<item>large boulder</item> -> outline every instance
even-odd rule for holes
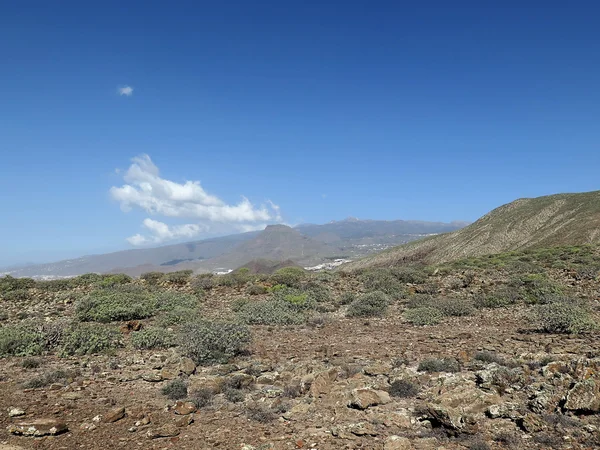
[[[598,382],[590,378],[576,383],[571,390],[567,393],[564,405],[564,409],[583,413],[595,413],[600,412],[600,387]]]
[[[42,418],[29,421],[12,424],[7,427],[9,433],[26,436],[31,436],[38,437],[50,435],[56,435],[68,430],[67,425],[62,421],[50,418]]]

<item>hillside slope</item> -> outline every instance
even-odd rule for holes
[[[449,261],[459,258],[497,253],[505,251],[545,246],[589,244],[600,242],[600,190],[586,193],[561,194],[532,198],[519,199],[495,209],[472,224],[457,231],[424,239],[419,241],[397,247],[373,256],[357,261],[346,266],[345,270],[376,266],[395,265],[418,260],[430,263],[437,263]]]

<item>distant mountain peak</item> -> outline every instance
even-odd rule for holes
[[[293,229],[289,226],[282,224],[275,224],[273,225],[268,225],[264,230],[264,232],[281,231],[292,231]]]

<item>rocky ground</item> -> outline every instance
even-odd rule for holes
[[[168,449],[387,449],[587,449],[600,448],[600,349],[597,332],[574,334],[541,333],[531,321],[530,307],[520,304],[507,308],[482,308],[465,317],[446,317],[440,324],[422,327],[408,323],[402,315],[411,296],[394,302],[382,317],[346,317],[343,307],[300,325],[252,325],[252,337],[248,351],[225,364],[197,365],[176,348],[136,350],[128,346],[113,352],[64,358],[52,353],[33,357],[5,357],[0,363],[0,449],[96,449],[113,448]],[[203,299],[205,315],[228,315],[230,303],[246,295],[244,287],[215,287]],[[72,315],[73,303],[58,304],[51,298],[30,303],[28,314],[51,317]],[[571,286],[590,301],[598,301],[600,286],[596,281],[572,281]],[[427,283],[436,282],[439,296],[448,294],[456,274],[432,275]],[[169,399],[163,389],[175,380],[184,381],[188,393],[179,400]],[[327,283],[332,290],[361,290],[360,282],[349,276]],[[496,277],[479,275],[470,283],[476,287],[458,289],[465,295],[497,282]],[[152,321],[141,320],[120,328],[125,337]],[[4,302],[8,317],[15,316],[16,304]],[[416,289],[409,283],[408,293]]]

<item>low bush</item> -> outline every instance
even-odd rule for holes
[[[346,314],[349,317],[376,317],[385,315],[389,304],[389,298],[385,293],[378,291],[377,291],[359,295],[348,307]]]
[[[300,287],[301,282],[307,278],[308,276],[307,272],[303,269],[299,267],[285,267],[276,271],[271,275],[270,279],[272,283],[277,284],[285,285],[289,287]]]
[[[81,275],[69,279],[71,287],[89,286],[93,284],[98,283],[102,280],[103,276],[96,273],[89,273]]]
[[[4,276],[0,278],[0,293],[3,294],[14,290],[29,289],[35,287],[35,281],[30,278],[16,278],[9,275]]]
[[[43,350],[44,338],[43,334],[37,328],[33,323],[23,323],[18,325],[5,326],[0,328],[0,357],[13,356],[31,356],[41,354]]]
[[[272,299],[270,300],[249,302],[245,301],[238,304],[236,310],[238,316],[242,322],[252,325],[295,325],[304,323],[307,319],[306,313],[300,309],[295,307],[291,302],[283,301],[279,299]]]
[[[30,379],[23,383],[23,387],[27,389],[33,389],[45,387],[52,384],[57,383],[65,383],[71,374],[66,371],[62,370],[55,370],[53,371],[46,372],[42,374],[31,379]]]
[[[156,286],[157,285],[163,280],[165,276],[164,273],[160,272],[149,272],[141,274],[140,279],[144,280],[148,285]]]
[[[223,393],[226,399],[230,402],[235,403],[239,403],[244,401],[246,396],[245,392],[244,391],[240,389],[231,388],[227,388],[225,389],[224,389]]]
[[[44,361],[40,358],[28,357],[26,359],[25,357],[21,363],[21,366],[26,369],[34,369],[40,367]]]
[[[274,411],[266,405],[261,403],[253,403],[247,407],[246,412],[247,417],[252,420],[262,423],[268,423],[273,421],[277,417]]]
[[[356,298],[356,294],[353,292],[346,291],[348,292],[343,292],[340,296],[338,301],[340,305],[347,305],[352,303]]]
[[[197,293],[202,292],[213,288],[215,284],[214,279],[214,274],[200,274],[193,278],[190,282],[190,286],[193,291]]]
[[[7,301],[18,302],[22,302],[27,300],[31,298],[31,293],[29,289],[15,289],[6,292],[2,294],[2,298]]]
[[[540,330],[550,333],[571,333],[575,334],[596,329],[597,326],[592,315],[583,303],[575,300],[565,299],[558,299],[549,303],[535,306],[533,317]]]
[[[199,409],[211,406],[215,395],[218,393],[214,389],[208,388],[201,388],[191,393],[190,399],[194,404]]]
[[[454,373],[460,371],[460,364],[456,359],[452,358],[429,358],[420,362],[417,370],[426,372],[430,373],[441,372],[447,372]]]
[[[183,270],[177,271],[165,274],[165,279],[169,284],[176,285],[181,285],[179,286],[185,285],[189,282],[193,272],[192,270]]]
[[[248,287],[247,291],[248,295],[263,295],[267,293],[267,290],[265,286],[257,284],[252,284]]]
[[[110,351],[122,346],[121,335],[117,330],[108,326],[99,324],[90,324],[85,323],[72,326],[67,332],[64,337],[60,352],[60,356],[78,356],[103,352]]]
[[[419,267],[403,266],[392,268],[391,272],[399,281],[403,283],[420,284],[427,282],[428,275],[424,269]]]
[[[472,314],[475,310],[474,304],[472,300],[464,298],[443,298],[438,300],[436,306],[445,316],[452,316],[457,317],[468,316]]]
[[[518,362],[514,361],[515,360],[506,359],[500,355],[494,352],[486,351],[480,351],[474,354],[474,358],[475,360],[483,362],[487,364],[495,363],[501,366],[511,367],[513,368],[519,366]]]
[[[390,296],[394,299],[406,298],[407,294],[407,290],[401,281],[388,269],[377,268],[379,269],[372,269],[365,272],[360,276],[360,280],[362,281],[363,285],[368,292],[382,292]]]
[[[133,347],[137,349],[144,349],[167,348],[171,347],[175,345],[175,339],[172,333],[163,328],[155,327],[148,327],[136,332],[131,335],[131,342]]]
[[[157,316],[156,321],[157,325],[161,327],[169,327],[183,324],[187,323],[196,322],[201,319],[201,315],[199,309],[193,309],[182,307],[176,307],[172,309],[164,312]]]
[[[164,386],[161,390],[162,394],[171,400],[179,400],[187,397],[188,391],[187,384],[183,380],[179,379],[175,379]]]
[[[439,309],[432,307],[420,307],[406,310],[403,315],[406,321],[414,325],[420,326],[433,325],[440,323],[443,318],[444,314]]]
[[[322,303],[329,302],[332,297],[330,290],[324,285],[314,281],[309,281],[301,284],[300,290],[304,293],[307,294],[309,298],[313,299],[317,303]]]
[[[249,330],[245,325],[231,322],[212,322],[204,321],[185,325],[179,337],[180,346],[180,350],[185,356],[189,357],[197,364],[224,362],[244,352],[251,341],[251,335]]]
[[[98,283],[99,286],[105,288],[113,287],[121,285],[129,284],[133,281],[131,277],[125,274],[116,274],[114,275],[103,276]]]
[[[90,321],[107,323],[107,322],[143,319],[151,316],[155,313],[156,305],[153,301],[152,295],[148,292],[138,290],[130,291],[117,288],[110,288],[96,290],[77,303],[75,311],[77,319],[87,322]]]
[[[513,280],[513,285],[521,286],[525,302],[529,304],[534,304],[547,303],[546,297],[550,296],[554,296],[563,294],[563,291],[561,287],[548,279],[544,274],[534,274],[530,275],[527,275],[517,280]]]
[[[404,398],[411,398],[416,396],[420,390],[417,384],[407,380],[396,380],[392,382],[387,392],[393,397]]]
[[[474,303],[476,308],[497,308],[506,307],[518,303],[521,297],[519,290],[514,287],[509,286],[505,286],[489,294],[481,294],[476,297]]]

